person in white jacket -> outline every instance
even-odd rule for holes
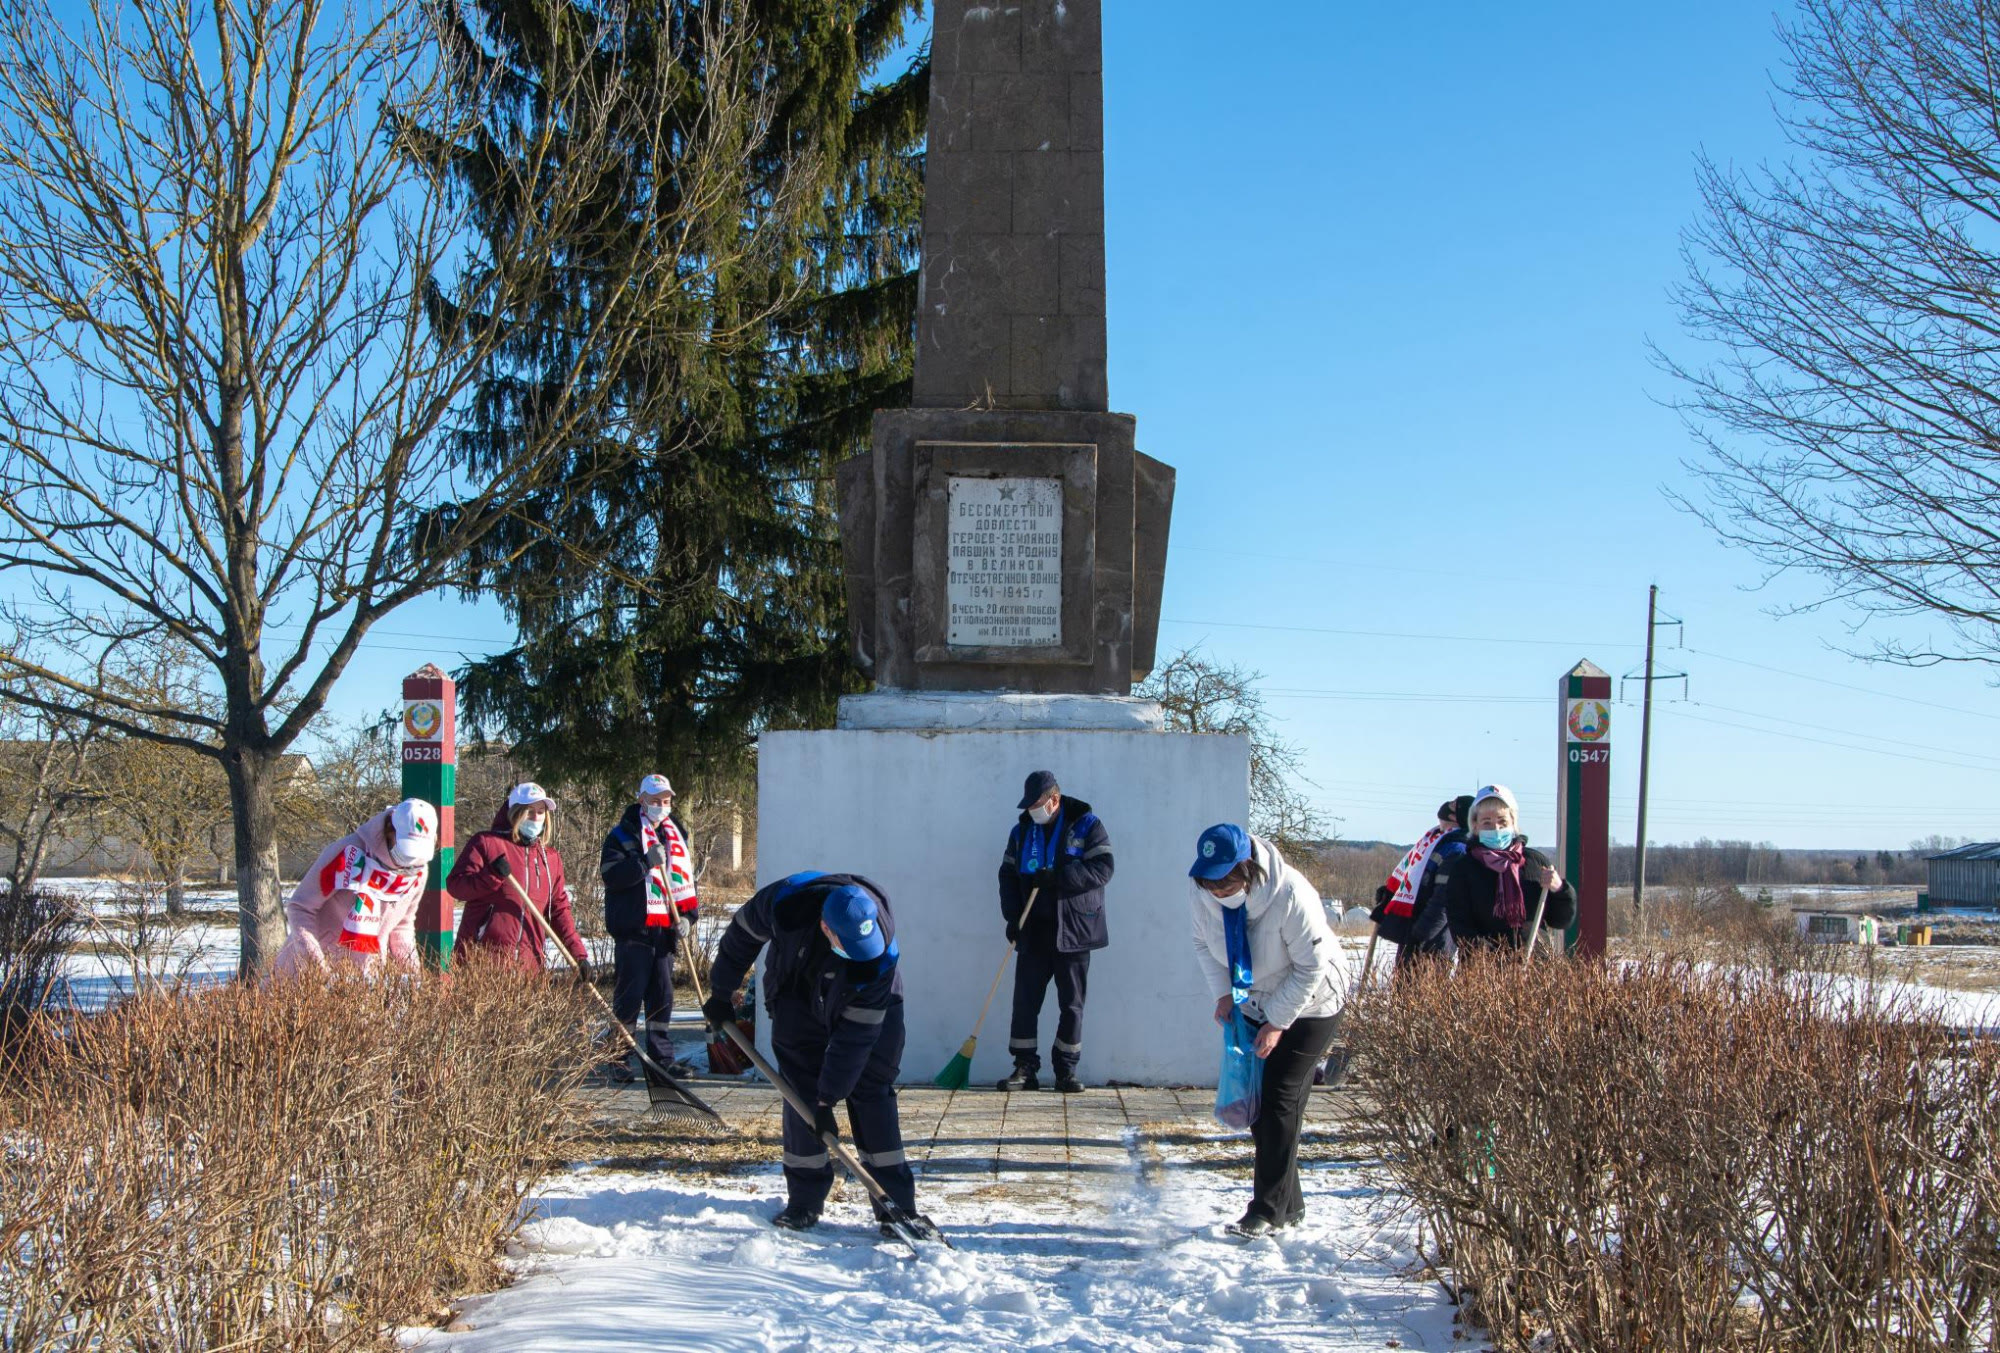
[[[1256,1030],[1254,1052],[1264,1060],[1260,1110],[1250,1129],[1255,1149],[1253,1196],[1247,1211],[1229,1230],[1245,1236],[1257,1236],[1299,1222],[1305,1211],[1297,1167],[1298,1143],[1315,1067],[1327,1056],[1338,1031],[1338,1013],[1350,988],[1347,960],[1328,923],[1322,901],[1308,879],[1286,863],[1275,846],[1233,824],[1218,824],[1201,833],[1190,876],[1194,883],[1192,936],[1201,971],[1216,999],[1215,1018],[1222,1025],[1239,1008]]]

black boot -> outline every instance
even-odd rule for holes
[[[1067,1094],[1082,1093],[1086,1087],[1072,1072],[1058,1072],[1055,1077],[1054,1088],[1058,1093]]]
[[[1013,1072],[996,1083],[996,1090],[1004,1092],[1021,1091],[1035,1091],[1041,1089],[1037,1071],[1034,1067],[1018,1062]]]
[[[1244,1216],[1224,1228],[1227,1233],[1244,1238],[1254,1238],[1264,1236],[1279,1228],[1277,1223],[1261,1215],[1246,1212]]]
[[[799,1203],[788,1203],[785,1209],[773,1218],[773,1225],[780,1229],[795,1231],[804,1231],[814,1228],[820,1221],[820,1213],[816,1210]]]

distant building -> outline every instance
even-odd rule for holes
[[[1929,903],[1933,906],[2000,907],[2000,842],[1968,844],[1951,851],[1927,857]]]

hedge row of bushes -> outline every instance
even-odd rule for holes
[[[0,1343],[8,1350],[336,1350],[382,1346],[393,1328],[434,1313],[449,1296],[493,1279],[498,1248],[519,1220],[526,1189],[569,1149],[573,1120],[568,1094],[589,1063],[587,1014],[573,989],[462,963],[451,982],[344,980],[247,985],[132,1001],[106,1017],[36,1027],[10,1045],[0,1103]]]
[[[1502,1349],[1731,1350],[1993,1350],[2000,1283],[2000,1048],[1965,1043],[1937,1018],[1895,1001],[1796,975],[1782,980],[1666,962],[1630,967],[1514,960],[1421,975],[1357,1008],[1357,1036],[1391,1170],[1422,1215],[1431,1260]]]

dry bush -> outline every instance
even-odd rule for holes
[[[2000,1049],[1966,1046],[1940,1023],[1864,989],[1845,996],[1811,977],[1718,972],[1673,959],[1617,968],[1480,957],[1457,970],[1425,969],[1357,1007],[1357,1039],[1377,1096],[1370,1112],[1391,1146],[1390,1165],[1437,1240],[1432,1260],[1450,1271],[1470,1313],[1507,1349],[1525,1348],[1546,1331],[1557,1348],[1694,1350],[1966,1350],[1992,1347],[1996,1334],[1996,1111],[2000,1111]]]
[[[331,1350],[387,1346],[392,1327],[432,1314],[446,1296],[494,1278],[496,1249],[519,1220],[524,1194],[575,1131],[567,1098],[587,1063],[588,1019],[569,984],[529,981],[477,961],[462,964],[450,982],[340,979],[236,986],[184,996],[143,995],[104,1017],[39,1031],[7,1066],[5,1158],[0,1158],[0,1346],[12,1350]]]

